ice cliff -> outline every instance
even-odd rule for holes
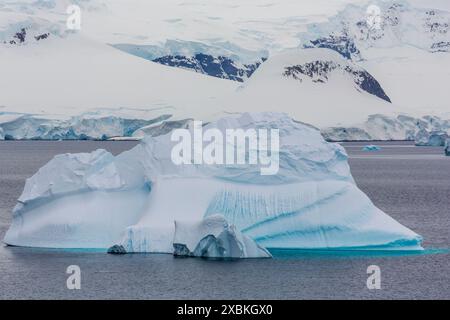
[[[392,249],[421,250],[421,237],[377,208],[356,185],[351,175],[345,150],[339,145],[325,141],[318,130],[310,126],[293,120],[283,113],[247,113],[239,116],[231,116],[205,125],[204,129],[216,129],[223,133],[228,129],[279,129],[279,170],[276,175],[260,175],[261,165],[175,164],[171,160],[172,147],[171,134],[144,138],[138,146],[115,157],[105,151],[99,150],[89,154],[61,155],[54,158],[27,181],[13,214],[13,222],[3,241],[9,245],[60,248],[108,248],[114,245],[120,245],[129,252],[151,252],[174,253],[174,244],[181,244],[189,255],[217,256],[224,248],[243,257],[261,255],[264,249],[277,248],[340,249]],[[223,218],[222,227],[211,231],[201,227],[209,218],[216,222],[218,214]]]
[[[448,134],[446,132],[442,131],[432,131],[430,132],[425,129],[420,129],[417,133],[415,137],[415,145],[418,146],[434,146],[438,147],[441,146],[445,146],[446,140],[448,138]]]
[[[165,113],[150,119],[140,119],[129,116],[103,115],[100,110],[96,112],[84,113],[76,116],[65,118],[61,118],[49,116],[43,116],[5,112],[0,112],[0,140],[6,139],[11,140],[85,140],[87,139],[104,140],[115,137],[130,137],[139,129],[158,124],[171,117]]]
[[[389,140],[417,140],[417,136],[426,134],[427,138],[431,132],[442,132],[442,134],[450,131],[450,120],[439,117],[427,115],[422,117],[416,117],[404,115],[392,116],[377,114],[369,116],[365,122],[354,126],[336,127],[332,127],[322,128],[321,132],[326,139],[330,141],[352,141]]]

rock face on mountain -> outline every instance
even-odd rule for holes
[[[151,60],[164,65],[175,67],[180,67],[186,69],[190,69],[197,72],[216,77],[241,82],[250,77],[264,60],[263,58],[260,62],[256,62],[253,64],[237,64],[232,59],[222,56],[216,57],[205,54],[199,53],[191,57],[176,55],[178,56],[165,56]]]
[[[310,40],[310,43],[305,44],[304,47],[307,48],[315,47],[318,48],[327,48],[335,51],[342,55],[344,58],[354,60],[356,61],[361,60],[361,55],[360,51],[357,47],[353,39],[344,31],[342,34],[334,35],[336,34],[331,34],[325,37],[321,37],[316,39]]]
[[[15,33],[9,41],[5,40],[4,39],[4,44],[8,43],[12,45],[21,44],[25,43],[26,41],[30,41],[29,38],[30,38],[27,34],[27,28],[22,27],[19,31]],[[36,41],[40,41],[46,39],[51,35],[48,31],[47,33],[37,34],[33,36],[31,36],[32,40]]]
[[[336,61],[324,60],[315,60],[301,65],[297,65],[286,67],[286,71],[282,74],[287,77],[291,77],[302,82],[305,76],[310,78],[312,82],[319,83],[326,83],[333,72],[340,72],[349,75],[352,79],[355,85],[361,90],[376,96],[390,103],[391,101],[375,78],[366,71],[354,65],[344,65]]]

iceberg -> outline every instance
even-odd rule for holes
[[[447,140],[446,138],[445,147],[444,151],[446,156],[450,156],[450,138],[448,138]]]
[[[351,174],[344,148],[338,144],[325,141],[318,129],[292,119],[284,113],[246,113],[229,116],[205,125],[203,129],[215,129],[223,133],[229,129],[279,129],[279,171],[272,175],[261,175],[261,164],[192,164],[175,164],[170,155],[174,146],[170,133],[144,137],[138,146],[115,157],[101,149],[90,154],[58,155],[27,181],[13,213],[13,221],[4,239],[5,244],[20,246],[60,248],[110,248],[114,245],[121,245],[127,252],[174,253],[174,244],[181,244],[188,254],[215,256],[224,248],[224,242],[231,246],[241,246],[241,256],[261,255],[255,244],[264,249],[278,248],[307,249],[362,249],[421,250],[421,236],[402,225],[376,207],[356,185]],[[211,221],[220,222],[222,227],[209,229],[203,226]]]
[[[365,151],[377,151],[381,150],[381,147],[374,145],[367,145],[363,147],[362,150]]]

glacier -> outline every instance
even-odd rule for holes
[[[132,137],[138,130],[157,125],[171,117],[171,115],[162,113],[161,115],[148,118],[143,117],[139,118],[134,118],[131,114],[127,115],[114,115],[114,111],[107,114],[100,110],[96,112],[82,113],[82,114],[70,117],[57,117],[6,112],[0,112],[0,140],[6,139],[7,140],[105,140],[116,137]]]
[[[241,82],[243,82],[252,75],[255,70],[267,59],[268,53],[265,51],[257,52],[253,52],[233,46],[230,51],[227,47],[213,46],[209,46],[199,42],[185,41],[167,40],[163,46],[151,45],[114,44],[113,47],[144,59],[169,66],[181,68],[216,77]]]
[[[356,185],[350,172],[345,150],[338,144],[326,142],[315,127],[293,120],[284,113],[246,113],[230,116],[208,123],[205,128],[214,128],[223,132],[227,129],[265,129],[278,128],[280,133],[279,170],[276,175],[260,176],[260,165],[241,164],[237,165],[175,164],[171,161],[171,151],[174,144],[169,133],[154,137],[146,135],[138,146],[115,157],[102,149],[89,154],[67,154],[57,156],[26,181],[24,189],[13,212],[13,221],[3,240],[7,245],[55,248],[110,248],[115,245],[122,246],[127,252],[174,253],[174,239],[178,239],[193,253],[205,235],[201,226],[205,219],[217,219],[218,214],[236,231],[234,236],[214,234],[202,243],[199,248],[211,248],[211,256],[217,256],[218,240],[245,243],[248,248],[255,248],[251,241],[263,249],[279,248],[306,249],[362,249],[421,250],[421,236],[402,225],[376,207]],[[191,235],[184,237],[177,233],[177,227],[190,225]]]
[[[420,129],[417,133],[415,137],[415,145],[418,146],[434,146],[438,147],[441,146],[445,146],[446,140],[449,136],[448,135],[445,131],[429,131],[425,129]]]
[[[421,116],[409,116],[404,114],[394,115],[373,114],[368,117],[367,120],[362,123],[350,126],[334,127],[325,127],[321,129],[323,136],[329,141],[363,141],[378,140],[382,141],[397,140],[405,140],[412,141],[416,140],[417,135],[422,131],[422,133],[428,132],[427,138],[430,132],[435,132],[450,133],[450,120],[447,118],[435,116],[427,115]]]
[[[173,116],[168,109],[166,113],[142,112],[137,114],[132,110],[124,109],[121,113],[110,109],[92,111],[69,117],[57,117],[6,112],[0,112],[0,140],[142,140],[146,135],[155,136],[164,135],[175,129],[187,128],[194,119]],[[374,114],[368,116],[366,121],[342,126],[327,126],[319,127],[324,138],[328,141],[382,141],[401,140],[414,141],[421,130],[428,132],[441,132],[445,141],[445,134],[450,135],[450,121],[445,113],[442,117],[427,115],[423,116],[393,115]],[[443,139],[438,145],[443,145]]]
[[[411,1],[398,0],[390,1],[379,0],[371,1],[370,5],[376,5],[380,10],[379,25],[375,27],[369,24],[367,18],[368,3],[355,3],[347,5],[335,15],[320,23],[312,23],[308,25],[307,32],[301,33],[303,46],[326,47],[335,50],[348,59],[361,60],[368,56],[370,49],[393,48],[404,46],[412,46],[431,53],[448,52],[449,48],[450,14],[447,7],[442,10],[436,7],[430,8],[431,4],[419,6]]]

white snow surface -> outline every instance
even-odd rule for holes
[[[219,52],[227,56],[236,55],[244,62],[254,62],[261,58],[261,53],[269,51],[278,51],[299,46],[298,31],[306,30],[307,23],[322,21],[335,14],[347,4],[361,1],[341,0],[337,1],[317,0],[312,4],[308,1],[286,0],[267,1],[255,0],[240,1],[236,0],[196,0],[187,2],[182,0],[80,0],[76,1],[64,0],[5,0],[0,8],[3,22],[0,26],[7,30],[6,34],[12,35],[15,29],[11,27],[17,24],[27,26],[31,22],[40,25],[55,25],[61,27],[53,32],[58,36],[65,35],[66,9],[70,4],[78,4],[82,10],[82,32],[97,41],[110,44],[129,43],[140,45],[155,45],[166,53],[191,55],[197,51],[199,47],[210,47],[208,54]],[[176,44],[180,39],[185,44],[182,48],[170,47],[171,43]]]
[[[13,222],[4,239],[6,244],[22,246],[64,248],[107,248],[125,239],[132,242],[132,252],[157,252],[172,253],[175,234],[175,221],[200,221],[206,217],[219,214],[231,225],[264,248],[308,248],[335,249],[348,248],[421,250],[421,237],[402,225],[374,206],[370,200],[355,184],[350,172],[345,151],[340,145],[326,142],[316,128],[294,121],[285,114],[271,113],[247,114],[240,116],[231,116],[209,124],[204,127],[222,130],[236,128],[278,128],[280,132],[279,173],[271,176],[261,176],[258,165],[175,165],[171,160],[172,143],[169,134],[146,138],[136,147],[115,157],[104,151],[97,151],[91,154],[65,155],[56,157],[28,180],[14,212]]]
[[[243,110],[253,112],[275,110],[288,113],[294,118],[321,128],[328,126],[340,124],[345,125],[362,122],[368,115],[376,113],[395,114],[395,106],[356,87],[354,78],[341,69],[348,66],[356,70],[364,70],[345,59],[337,53],[328,49],[314,48],[312,49],[295,49],[272,57],[263,64],[253,75],[250,79],[246,81],[231,100],[228,110],[236,112]],[[342,67],[330,72],[323,83],[307,77],[296,79],[284,75],[288,67],[292,67],[317,62],[330,62]]]
[[[235,82],[205,76],[192,72],[168,67],[138,58],[78,34],[64,39],[53,38],[33,46],[18,46],[0,50],[0,70],[9,76],[0,78],[1,98],[0,103],[6,107],[1,111],[31,114],[59,116],[63,118],[79,115],[86,112],[101,112],[110,109],[110,117],[117,111],[128,116],[133,115],[139,119],[155,118],[167,114],[198,114],[198,118],[206,118],[205,114],[210,114],[207,105],[213,104],[217,97],[231,93],[237,87]]]

